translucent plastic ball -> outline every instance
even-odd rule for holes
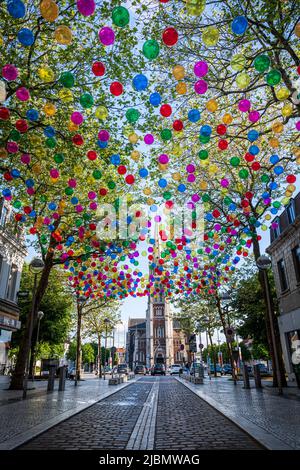
[[[251,107],[251,103],[250,101],[246,99],[243,99],[239,101],[238,105],[238,109],[242,112],[247,112],[249,111]]]
[[[264,54],[257,56],[254,61],[254,67],[257,71],[261,73],[265,72],[269,69],[270,65],[271,62],[269,57],[265,54]]]
[[[40,11],[41,15],[46,21],[53,22],[56,20],[59,14],[59,9],[55,1],[51,0],[43,0],[40,4]]]
[[[59,82],[66,88],[71,88],[74,86],[75,80],[74,75],[70,72],[63,72],[60,77]]]
[[[201,115],[199,110],[197,109],[193,109],[188,112],[188,117],[189,121],[194,123],[200,120]]]
[[[248,26],[248,22],[245,16],[237,16],[233,21],[231,25],[232,32],[237,35],[243,35],[245,32]]]
[[[115,96],[120,96],[123,92],[123,85],[119,82],[115,81],[117,82],[112,82],[110,86],[110,92]]]
[[[9,0],[7,3],[7,8],[8,12],[12,17],[17,19],[22,18],[24,17],[26,13],[26,9],[24,3],[20,0]]]
[[[152,134],[146,134],[144,137],[144,141],[146,145],[152,145],[154,142],[154,138]]]
[[[167,117],[171,116],[172,112],[172,108],[169,104],[166,104],[162,105],[160,109],[160,113],[163,117]]]
[[[68,27],[64,25],[61,25],[57,27],[54,33],[54,36],[57,43],[63,45],[70,45],[72,41],[72,32],[69,27]]]
[[[80,13],[84,16],[90,16],[94,13],[96,5],[94,0],[77,0],[77,8]]]
[[[115,40],[115,34],[113,30],[111,28],[107,27],[102,27],[104,28],[101,28],[98,34],[99,38],[100,41],[103,45],[108,46],[113,44]]]
[[[165,29],[162,35],[162,39],[164,43],[165,44],[170,47],[174,46],[177,43],[178,39],[178,34],[175,28],[171,27]]]
[[[194,74],[198,77],[202,77],[206,75],[208,71],[208,66],[207,62],[203,61],[198,61],[194,66]]]
[[[92,71],[95,76],[103,76],[105,73],[105,65],[101,62],[97,61],[93,63],[92,67]]]
[[[148,88],[148,80],[146,76],[142,74],[139,74],[134,77],[132,82],[133,88],[137,91],[142,91]]]
[[[184,67],[180,65],[176,65],[173,69],[172,71],[173,75],[176,80],[182,80],[185,76],[185,69]]]
[[[98,139],[102,142],[107,142],[109,140],[110,136],[108,131],[106,130],[100,130],[98,134]]]
[[[205,94],[208,88],[208,86],[207,82],[203,80],[200,80],[196,82],[194,86],[195,92],[198,94]]]
[[[271,86],[275,86],[279,84],[281,82],[282,76],[280,71],[275,69],[272,69],[266,76],[266,80],[267,84]]]
[[[125,7],[121,6],[118,6],[114,8],[112,12],[112,21],[116,26],[120,27],[124,27],[128,25],[130,20],[130,17],[129,12]]]
[[[252,122],[257,122],[260,118],[260,113],[257,111],[251,111],[248,116],[248,119]]]
[[[127,119],[129,123],[134,123],[138,120],[140,116],[140,112],[136,109],[135,108],[131,108],[126,111],[126,119]]]
[[[8,64],[2,68],[2,77],[9,81],[15,81],[18,76],[18,70],[14,65]]]
[[[17,89],[16,93],[16,97],[21,101],[28,101],[30,98],[30,94],[27,88],[23,87],[21,87]]]
[[[250,83],[250,77],[246,72],[242,72],[237,75],[236,80],[237,85],[240,89],[244,89],[248,87]]]
[[[23,28],[19,30],[17,37],[19,42],[24,46],[31,46],[34,42],[34,36],[31,30],[27,28]]]
[[[158,42],[155,40],[147,40],[143,45],[143,53],[146,58],[150,60],[153,60],[158,57],[160,49],[159,46]]]
[[[240,53],[239,53],[232,56],[230,64],[232,69],[235,71],[240,71],[244,69],[246,61],[246,59],[244,55]]]
[[[71,121],[75,124],[79,126],[80,125],[81,125],[84,119],[81,113],[76,111],[72,113],[71,117]]]
[[[212,26],[209,26],[208,28],[207,26],[202,34],[202,40],[205,45],[209,47],[214,46],[218,43],[219,39],[219,31],[216,27]]]
[[[149,100],[150,104],[154,106],[159,106],[159,105],[161,102],[161,95],[157,92],[155,92],[150,95]]]
[[[26,116],[28,120],[33,121],[33,122],[38,120],[39,116],[39,114],[37,110],[33,109],[29,109],[26,113]]]

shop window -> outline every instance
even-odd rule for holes
[[[285,267],[283,259],[282,259],[278,261],[277,266],[280,282],[282,292],[286,291],[288,289],[288,285]]]

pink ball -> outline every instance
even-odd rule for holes
[[[251,106],[251,102],[250,101],[246,99],[242,99],[238,104],[238,107],[241,112],[247,112],[249,111]]]
[[[91,210],[96,210],[98,206],[96,202],[91,202],[89,206]]]
[[[208,87],[208,86],[207,82],[203,80],[200,80],[196,82],[194,86],[195,92],[198,94],[203,94],[207,91]]]
[[[90,191],[88,194],[88,198],[91,200],[96,198],[97,195],[96,194],[94,191]]]
[[[103,142],[104,142],[108,141],[110,136],[108,131],[106,130],[103,130],[99,131],[98,135],[98,139]]]
[[[221,186],[226,188],[227,187],[229,186],[229,181],[226,179],[222,179],[221,182]]]
[[[149,145],[153,144],[154,140],[154,138],[152,134],[147,134],[146,136],[145,134],[144,141],[147,145]]]
[[[77,205],[75,208],[77,212],[81,212],[85,209],[81,206],[83,205]]]
[[[92,16],[95,10],[95,4],[94,0],[77,0],[77,8],[80,13],[84,16]]]
[[[35,193],[35,191],[33,187],[29,187],[31,188],[27,188],[27,194],[31,196]]]
[[[76,112],[73,112],[71,116],[71,120],[74,124],[78,125],[82,124],[83,120],[84,120],[82,114],[80,112],[74,111]]]
[[[189,164],[188,166],[187,164],[186,170],[188,173],[192,173],[195,172],[195,166],[193,164]]]
[[[168,155],[164,154],[161,154],[159,157],[159,163],[163,164],[167,164],[169,162],[169,158]]]
[[[194,66],[194,74],[198,77],[202,77],[206,75],[208,71],[208,64],[204,61],[198,61]]]
[[[30,94],[28,90],[24,87],[21,87],[17,89],[16,93],[16,97],[21,101],[28,101],[30,98]]]
[[[257,111],[251,111],[248,116],[249,120],[252,122],[257,122],[260,118],[260,113]]]
[[[113,30],[111,28],[107,27],[103,27],[99,32],[98,34],[100,41],[103,45],[108,46],[113,44],[115,40],[115,34]]]
[[[50,171],[50,175],[51,177],[56,179],[57,178],[59,177],[59,171],[56,169],[51,169]]]
[[[296,128],[299,132],[300,131],[300,120],[296,122]]]
[[[15,80],[18,76],[18,70],[14,65],[8,64],[2,68],[2,75],[6,80],[11,81]]]
[[[30,155],[28,154],[23,154],[21,157],[21,162],[24,164],[29,164],[31,160]]]
[[[191,198],[193,202],[198,202],[200,200],[200,196],[197,194],[193,194]]]
[[[76,187],[77,183],[76,179],[71,178],[70,180],[69,178],[68,185],[69,187],[74,188]]]
[[[6,148],[9,153],[17,153],[19,149],[18,143],[10,141],[12,142],[7,142]]]
[[[190,183],[194,182],[196,178],[194,174],[192,173],[190,173],[187,177],[187,181]]]

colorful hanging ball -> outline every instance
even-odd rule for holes
[[[115,81],[117,82],[112,82],[110,86],[110,92],[115,96],[120,96],[123,92],[123,85],[119,82]]]
[[[212,26],[207,26],[202,34],[202,40],[205,45],[209,47],[214,46],[218,43],[219,39],[219,31],[216,27]]]
[[[172,112],[172,108],[169,104],[165,104],[160,107],[160,113],[163,117],[167,117],[171,116]]]
[[[100,130],[98,134],[98,138],[100,141],[105,142],[109,140],[110,136],[109,132],[106,130]]]
[[[208,88],[208,86],[207,82],[203,80],[200,80],[196,82],[194,86],[195,92],[198,94],[205,94]]]
[[[143,48],[142,50],[145,57],[150,60],[153,60],[158,57],[160,49],[159,46],[158,42],[155,40],[148,40],[143,44]]]
[[[250,77],[246,72],[242,72],[238,74],[236,78],[236,82],[237,86],[241,89],[244,89],[248,87],[250,83]]]
[[[279,84],[281,82],[282,76],[280,71],[276,69],[272,69],[266,76],[266,80],[267,84],[271,86],[275,86]]]
[[[185,68],[181,65],[176,65],[173,69],[172,71],[173,75],[176,80],[182,80],[185,76]]]
[[[7,8],[8,12],[13,18],[18,19],[22,18],[24,17],[26,13],[26,9],[24,3],[20,0],[9,0],[7,3]]]
[[[105,73],[105,65],[101,62],[97,61],[93,63],[92,67],[92,71],[95,76],[103,76]]]
[[[243,35],[245,32],[248,26],[248,22],[245,16],[237,16],[233,21],[231,25],[232,32],[237,35]]]
[[[195,109],[193,109],[188,112],[188,117],[189,121],[194,123],[200,120],[201,115],[199,110]]]
[[[74,124],[79,125],[81,125],[84,119],[81,113],[76,111],[74,112],[73,112],[71,116],[71,120]]]
[[[126,119],[127,119],[129,123],[134,123],[138,120],[140,116],[140,112],[136,109],[135,108],[131,108],[126,111]]]
[[[137,91],[142,91],[148,88],[148,80],[146,76],[142,74],[139,74],[134,77],[132,82],[133,88]]]
[[[183,127],[183,122],[180,120],[175,120],[173,123],[173,129],[178,132],[182,130],[184,126]]]
[[[175,28],[171,27],[165,29],[162,35],[162,39],[164,43],[165,44],[169,47],[171,47],[175,45],[178,41],[178,33]]]
[[[243,99],[239,101],[238,105],[238,109],[242,112],[247,112],[249,111],[251,107],[251,103],[250,101],[246,99]]]
[[[144,137],[144,141],[146,145],[152,145],[154,142],[154,138],[152,134],[146,134]]]
[[[19,42],[24,46],[31,46],[34,42],[34,36],[31,30],[27,28],[23,28],[19,30],[17,37]]]
[[[75,80],[74,75],[70,72],[62,72],[60,76],[59,81],[65,88],[71,88],[74,86]]]
[[[100,42],[105,46],[108,46],[113,44],[115,40],[115,34],[113,30],[109,27],[104,27],[102,28],[101,28],[98,34]]]
[[[169,162],[169,158],[168,155],[164,154],[161,154],[158,159],[159,163],[164,165],[168,163]]]
[[[244,69],[246,61],[246,59],[244,55],[240,53],[239,53],[232,56],[230,64],[231,68],[235,71],[240,71]]]
[[[53,22],[56,20],[59,14],[59,9],[55,1],[51,0],[43,0],[40,4],[40,11],[41,15],[46,21]]]
[[[257,56],[254,61],[254,69],[261,73],[265,72],[269,69],[271,61],[268,55],[264,54],[260,54],[262,55]]]
[[[300,38],[300,22],[296,24],[294,31],[295,35]]]
[[[93,15],[96,7],[96,5],[94,0],[77,0],[77,8],[80,13],[84,16],[89,16]]]
[[[16,90],[16,97],[21,101],[28,101],[30,98],[30,94],[28,89],[24,87],[21,87]]]
[[[80,96],[80,100],[79,100],[82,107],[86,109],[92,107],[94,103],[94,100],[91,94],[89,93],[84,93]]]
[[[2,68],[2,74],[3,78],[9,81],[15,81],[18,76],[18,70],[14,65],[8,64]]]
[[[130,20],[130,16],[128,11],[125,7],[121,6],[116,6],[112,11],[112,23],[119,27],[124,27],[128,25]]]
[[[67,26],[63,25],[61,25],[57,27],[54,33],[54,36],[57,43],[63,45],[70,45],[72,41],[72,33],[71,29]]]
[[[208,66],[207,62],[203,61],[198,61],[194,66],[194,73],[197,77],[201,77],[205,76],[208,72]]]
[[[251,122],[257,122],[260,118],[260,114],[259,112],[254,110],[249,113],[248,117]]]
[[[150,104],[154,106],[159,106],[159,105],[161,102],[161,95],[157,92],[155,92],[150,95],[149,100]]]

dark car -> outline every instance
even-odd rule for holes
[[[146,367],[143,365],[137,365],[134,370],[134,373],[137,374],[146,375]]]
[[[152,376],[159,375],[166,375],[166,372],[164,364],[158,363],[159,364],[155,364],[151,369],[151,374]]]
[[[125,363],[123,364],[119,364],[117,368],[117,373],[122,374],[126,374],[126,376],[129,372],[129,369],[127,364]]]
[[[259,368],[260,372],[261,377],[262,376],[266,376],[271,375],[266,365],[261,363],[257,364]]]
[[[222,369],[222,373],[225,375],[229,374],[230,376],[232,373],[232,368],[231,364],[224,364]]]

